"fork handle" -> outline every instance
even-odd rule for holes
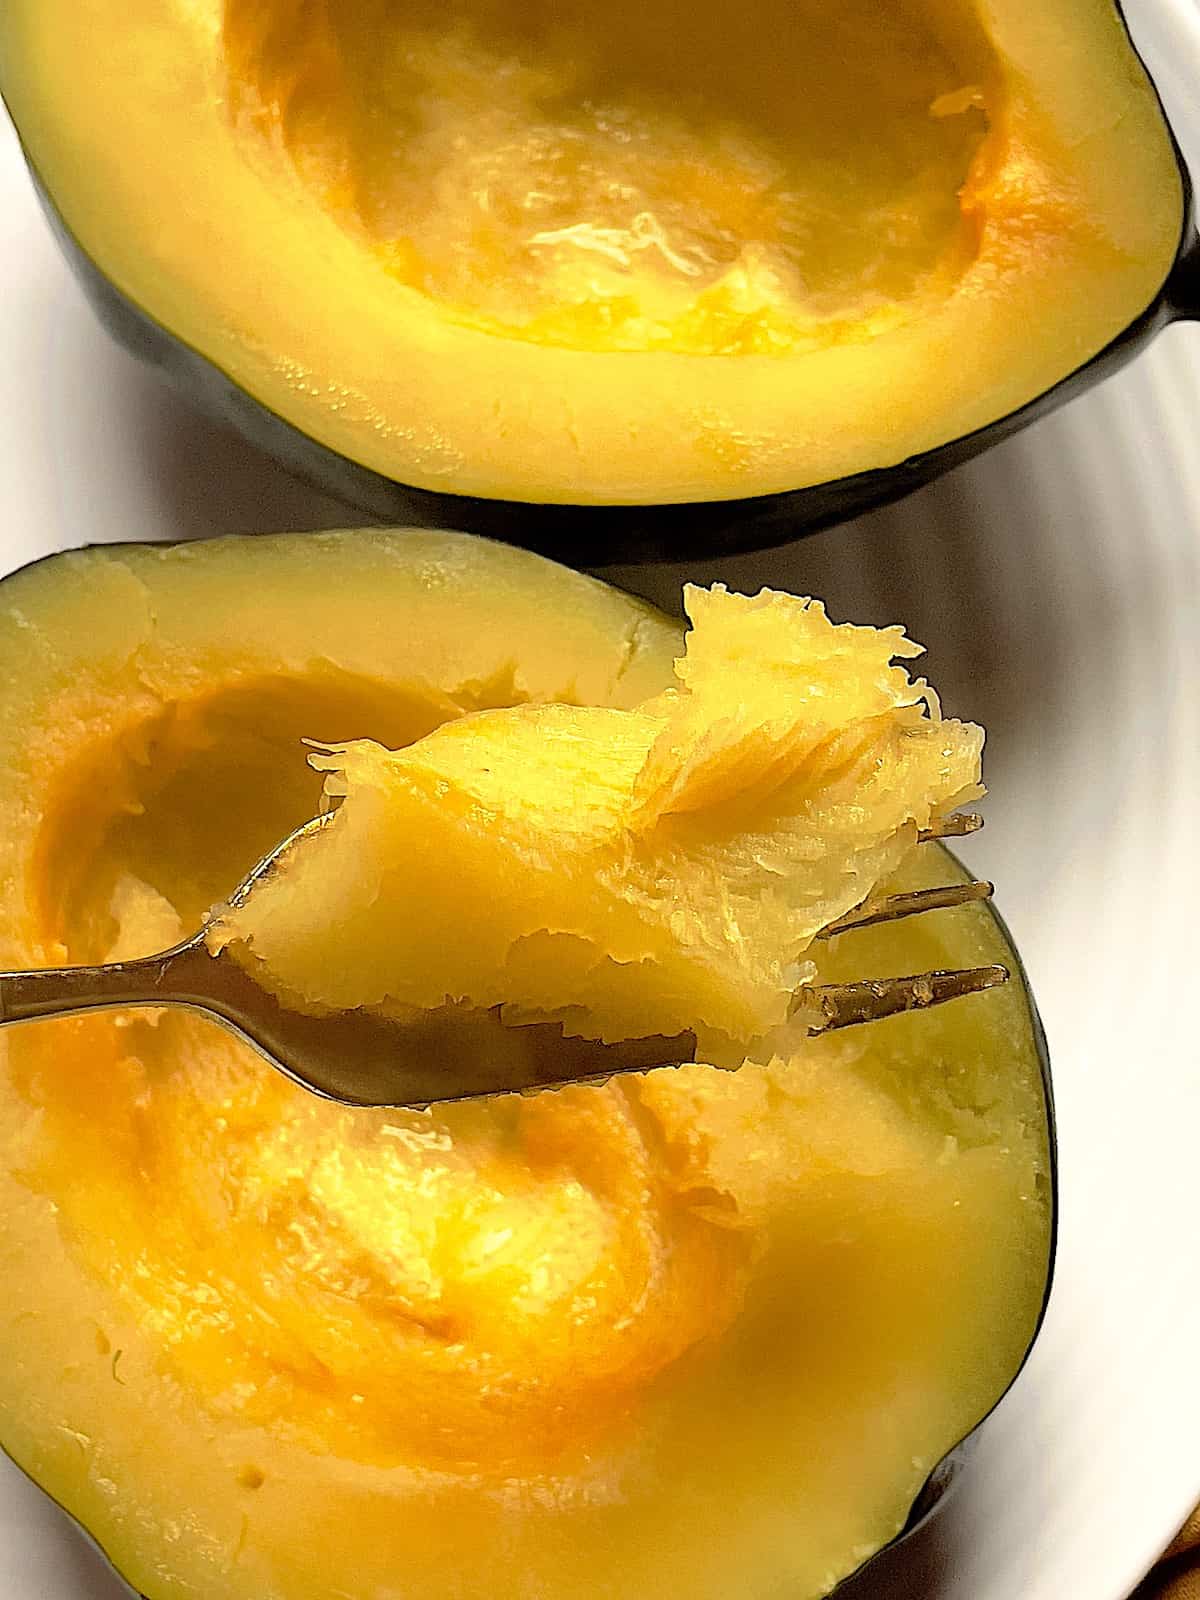
[[[0,973],[0,1026],[10,1023],[62,1016],[101,1009],[144,1004],[163,1004],[177,999],[176,977],[184,955],[193,949],[194,940],[168,951],[135,960],[91,966],[78,966]]]

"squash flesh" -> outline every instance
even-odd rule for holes
[[[347,1112],[305,1096],[216,1029],[184,1016],[81,1019],[4,1036],[0,1251],[8,1294],[0,1325],[3,1444],[89,1527],[151,1600],[209,1594],[275,1600],[322,1596],[610,1595],[819,1593],[897,1529],[930,1465],[993,1400],[1018,1362],[1038,1311],[1047,1247],[1045,1115],[1023,997],[1017,989],[814,1047],[802,1060],[718,1075],[701,1069],[504,1105],[447,1108],[435,1116]],[[23,663],[0,719],[13,822],[0,854],[7,963],[149,947],[211,881],[238,876],[254,829],[284,830],[316,803],[318,781],[295,752],[305,788],[274,790],[279,814],[243,817],[228,805],[210,833],[170,827],[184,799],[197,817],[240,772],[282,770],[275,738],[319,706],[321,735],[411,728],[499,696],[637,705],[670,678],[671,626],[546,564],[461,540],[304,538],[74,558],[5,584],[0,664]],[[837,976],[1004,957],[986,912],[841,940],[821,960]],[[509,640],[543,614],[540,657],[508,663]],[[914,863],[914,880],[946,873],[935,852]],[[268,580],[280,614],[267,623],[258,597]],[[412,622],[397,630],[388,591]]]
[[[465,226],[459,195],[426,223],[435,243],[434,281],[392,246],[408,224],[371,198],[388,125],[386,106],[361,140],[339,102],[363,83],[309,37],[297,49],[316,77],[291,104],[289,132],[272,123],[274,83],[285,100],[293,84],[277,61],[274,79],[241,17],[278,22],[280,54],[295,76],[290,0],[229,11],[217,0],[122,0],[78,0],[65,22],[60,0],[11,0],[0,15],[0,84],[37,171],[80,245],[125,296],[282,418],[352,461],[419,488],[539,502],[610,504],[722,500],[791,489],[895,464],[1012,413],[1096,354],[1154,300],[1180,243],[1183,183],[1161,112],[1110,0],[917,0],[895,16],[912,17],[929,78],[895,125],[865,105],[860,129],[896,146],[988,123],[960,185],[964,147],[912,191],[931,234],[876,296],[869,281],[881,258],[865,246],[877,195],[866,193],[844,246],[835,244],[818,205],[810,274],[831,290],[824,305],[732,299],[696,314],[679,306],[614,309],[615,337],[583,301],[537,312],[540,278],[514,286],[518,303],[471,309],[491,268],[490,245],[465,266],[452,247]],[[779,83],[769,30],[753,9],[739,32],[738,73]],[[723,161],[715,162],[717,196],[693,208],[716,217],[749,191]],[[671,273],[640,271],[657,250],[638,250],[637,292],[670,298]],[[305,6],[304,16],[344,20],[356,7]],[[747,250],[763,230],[753,214],[736,225]],[[250,98],[231,116],[231,68]],[[511,334],[543,314],[550,322],[535,339]],[[953,96],[982,88],[983,113]],[[859,169],[849,161],[843,187],[852,195]],[[887,78],[886,52],[870,70]],[[79,61],[94,63],[83,86]]]
[[[819,930],[873,894],[910,854],[919,829],[979,794],[980,729],[943,717],[931,691],[895,661],[920,651],[898,631],[832,625],[820,604],[765,590],[755,598],[689,587],[685,596],[693,624],[671,690],[630,711],[553,705],[486,712],[445,725],[403,752],[360,741],[310,758],[341,803],[332,824],[285,859],[245,905],[224,912],[209,933],[210,948],[230,948],[264,983],[304,1009],[431,1008],[450,1001],[567,1017],[571,1030],[615,1038],[698,1029],[704,1058],[736,1066],[789,1020],[795,989],[814,969],[804,958]]]
[[[223,16],[232,105],[261,138],[284,143],[301,179],[400,281],[430,297],[444,312],[489,332],[584,349],[776,354],[894,327],[952,284],[976,243],[957,199],[987,126],[982,83],[968,81],[919,8],[881,8],[870,0],[762,5],[754,23],[762,43],[747,48],[744,17],[719,9],[629,0],[605,10],[479,3],[448,16],[438,5],[264,6],[231,0]]]

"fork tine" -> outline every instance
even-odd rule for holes
[[[978,880],[965,884],[938,886],[915,891],[891,894],[874,901],[865,901],[821,930],[816,937],[826,939],[841,933],[901,919],[931,910],[952,908],[991,897],[995,887],[989,882]]]
[[[979,813],[951,813],[947,815],[933,820],[928,827],[919,831],[917,838],[918,842],[925,842],[936,839],[968,836],[980,830],[984,824],[984,818]]]
[[[796,993],[797,1010],[809,1009],[817,1014],[808,1031],[817,1034],[881,1019],[908,1011],[924,1009],[999,986],[1009,980],[1010,974],[1004,966],[993,965],[967,969],[931,972],[877,980],[868,980],[839,984],[805,986]]]

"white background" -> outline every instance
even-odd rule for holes
[[[887,1581],[873,1576],[854,1590],[855,1600],[1120,1600],[1200,1496],[1200,1056],[1195,976],[1200,960],[1200,327],[1172,328],[1132,368],[1049,420],[903,504],[764,557],[617,576],[670,602],[684,576],[757,587],[763,581],[826,597],[835,616],[904,624],[930,647],[929,670],[950,708],[988,726],[989,827],[963,854],[999,886],[999,902],[1023,951],[1049,1033],[1058,1099],[1063,1201],[1058,1279],[1046,1328],[1023,1379],[988,1426],[952,1508]],[[355,515],[306,489],[187,408],[104,339],[59,260],[26,182],[14,136],[0,120],[0,571],[52,550],[92,541],[343,525]],[[0,1593],[24,1600],[108,1600],[126,1594],[67,1521],[11,1468],[0,1464]],[[1198,173],[1200,169],[1200,13],[1195,0],[1130,0],[1130,17]]]

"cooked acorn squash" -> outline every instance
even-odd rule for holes
[[[282,858],[250,897],[224,909],[208,926],[209,949],[227,949],[288,1004],[310,1011],[426,1012],[450,1002],[562,1017],[579,1033],[612,1040],[695,1031],[702,1061],[735,1066],[796,1044],[787,1031],[815,1020],[794,1015],[796,988],[814,978],[810,947],[823,930],[867,900],[910,858],[920,830],[980,795],[981,728],[942,716],[934,693],[897,660],[920,652],[900,631],[832,624],[819,602],[767,590],[754,597],[687,587],[690,627],[673,686],[631,710],[558,704],[496,708],[448,723],[401,751],[364,740],[319,750],[311,757],[338,809],[319,834]]]
[[[1052,1224],[1052,1161],[1039,1034],[1019,976],[1006,989],[814,1042],[794,1058],[725,1074],[703,1067],[427,1114],[346,1110],[304,1093],[214,1024],[178,1013],[131,1013],[24,1025],[0,1032],[0,1437],[14,1458],[95,1535],[122,1573],[152,1600],[447,1600],[819,1596],[899,1533],[933,1468],[988,1411],[1020,1367],[1044,1302]],[[259,851],[319,807],[320,787],[299,740],[373,737],[397,749],[472,711],[538,702],[632,708],[669,683],[678,629],[637,602],[523,553],[447,535],[336,534],[90,551],[54,557],[0,585],[0,756],[7,810],[0,846],[0,962],[10,967],[159,949],[224,894]],[[822,944],[820,969],[834,979],[1015,958],[990,910],[978,905]],[[910,855],[906,882],[945,878],[953,863],[933,844]]]
[[[41,186],[106,315],[133,344],[299,469],[383,516],[437,518],[592,561],[764,540],[902,491],[985,442],[979,432],[1018,413],[1133,329],[1142,336],[1169,313],[1160,294],[1185,235],[1186,185],[1161,109],[1111,0],[756,0],[748,7],[669,0],[516,4],[500,0],[103,0],[7,0],[0,15],[0,83]],[[596,508],[711,502],[704,516],[612,518]]]

